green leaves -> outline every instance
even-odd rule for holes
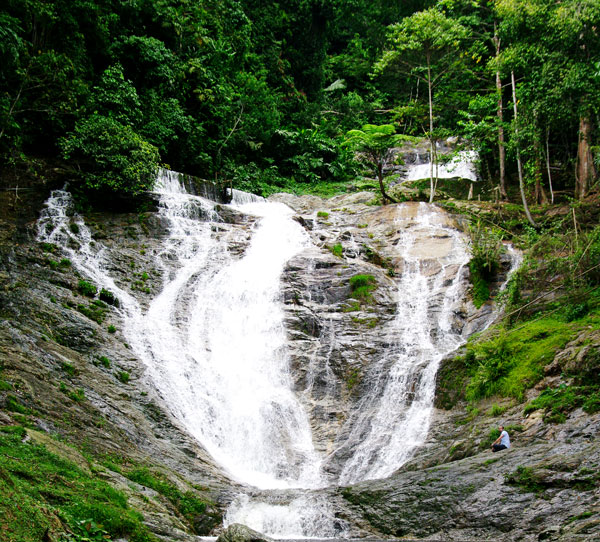
[[[86,187],[91,190],[118,193],[133,196],[150,189],[153,185],[158,167],[159,159],[158,150],[139,136],[130,126],[122,124],[115,118],[94,114],[78,122],[73,133],[61,141],[64,157],[79,162],[81,169],[81,176]]]

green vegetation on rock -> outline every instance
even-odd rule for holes
[[[126,537],[133,542],[147,542],[154,540],[143,523],[140,515],[129,507],[126,496],[96,476],[85,471],[68,460],[51,453],[42,445],[36,444],[35,440],[23,441],[27,430],[18,426],[5,426],[0,429],[0,538],[6,541],[23,542],[27,540],[42,540],[49,536],[53,539],[69,532],[82,534],[87,522],[96,526],[96,531],[104,531],[112,538]],[[64,539],[82,541],[87,539],[71,537]]]

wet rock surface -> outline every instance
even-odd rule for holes
[[[25,416],[35,427],[30,434],[41,442],[57,437],[76,444],[95,459],[72,452],[71,460],[103,471],[103,477],[126,495],[159,540],[195,541],[197,534],[218,533],[223,512],[241,488],[231,480],[171,414],[141,362],[126,342],[118,309],[114,305],[98,306],[78,289],[81,277],[56,249],[36,242],[35,221],[47,192],[33,192],[20,201],[3,194],[0,228],[0,345],[2,379],[11,383],[12,391],[0,391],[0,425],[19,423],[17,413],[7,409],[10,394],[31,413]],[[407,537],[446,540],[599,540],[600,522],[598,478],[600,417],[576,411],[561,425],[546,424],[536,412],[524,417],[521,406],[508,402],[502,417],[476,417],[448,390],[439,390],[427,441],[400,470],[387,479],[314,491],[330,500],[336,517],[352,536]],[[374,375],[369,374],[370,361],[390,346],[383,328],[396,317],[398,280],[407,264],[399,255],[403,227],[413,222],[418,205],[371,207],[372,193],[360,193],[324,200],[315,197],[275,196],[294,210],[314,245],[288,262],[282,277],[290,366],[295,388],[309,413],[316,448],[327,457],[326,470],[335,477],[345,457],[337,448],[344,434],[344,427]],[[159,258],[167,225],[156,210],[133,213],[92,213],[84,217],[94,239],[110,252],[111,273],[119,287],[132,294],[144,309],[162,286]],[[103,459],[118,457],[157,469],[174,484],[214,503],[208,512],[192,522],[177,516],[162,496],[101,464]],[[247,249],[255,219],[223,207],[216,209],[222,219],[213,229],[213,236],[226,244],[231,257],[240,258]],[[599,339],[591,332],[560,352],[548,369],[548,380],[583,364],[597,371],[594,346]],[[422,267],[429,276],[451,277],[457,269],[442,268],[437,261],[449,251],[448,239],[444,236],[418,238],[413,250],[424,256]],[[482,328],[493,308],[490,303],[478,311],[467,301],[454,315],[452,326],[468,334]],[[513,434],[513,449],[493,455],[485,444],[491,428],[500,422],[523,428]],[[350,278],[359,274],[373,275],[376,285],[370,303],[357,303],[351,295]],[[452,373],[452,356],[441,364],[440,374]],[[446,215],[446,226],[460,228],[460,223]]]

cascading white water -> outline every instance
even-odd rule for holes
[[[83,276],[118,295],[126,339],[145,366],[171,412],[233,478],[260,488],[318,488],[332,482],[320,471],[323,459],[315,450],[307,414],[293,388],[290,376],[279,281],[287,260],[310,246],[309,237],[286,206],[232,190],[233,208],[257,217],[249,245],[242,256],[232,256],[227,249],[228,239],[245,234],[244,229],[215,225],[219,218],[212,202],[187,194],[175,172],[162,171],[155,187],[160,196],[159,212],[170,225],[157,258],[163,270],[163,288],[144,311],[133,295],[118,287],[110,273],[108,249],[93,240],[81,217],[74,214],[68,192],[54,191],[38,223],[38,239],[60,245]],[[350,450],[337,483],[344,484],[387,476],[408,460],[427,435],[435,385],[435,376],[440,359],[464,341],[459,331],[453,330],[451,315],[465,293],[464,267],[470,256],[463,234],[441,224],[436,209],[421,203],[417,215],[397,225],[403,233],[398,245],[405,267],[399,282],[397,317],[387,330],[390,347],[371,368],[372,390],[361,401],[350,420],[346,447]],[[326,501],[294,489],[283,502],[266,502],[242,495],[235,499],[227,513],[226,523],[241,522],[272,536],[293,538],[339,536],[342,529]],[[445,248],[432,255],[422,254],[421,240],[432,237],[442,240]],[[428,258],[442,266],[441,272],[427,273]],[[332,349],[336,340],[332,332],[327,334]],[[73,221],[79,228],[68,228]],[[310,381],[304,393],[310,393]]]
[[[438,211],[425,204],[420,204],[414,224],[404,228],[399,245],[404,263],[404,269],[398,287],[398,306],[395,320],[389,330],[391,347],[371,369],[377,376],[373,392],[359,403],[355,419],[351,420],[352,426],[348,444],[355,447],[351,456],[344,466],[340,476],[340,483],[348,484],[367,479],[381,478],[390,475],[411,457],[417,447],[423,443],[428,431],[438,365],[443,356],[456,348],[464,341],[459,332],[452,332],[449,316],[460,301],[465,288],[462,270],[469,259],[468,248],[462,233],[440,224]],[[427,275],[426,256],[419,251],[419,242],[424,236],[442,238],[446,247],[435,259],[442,265],[441,271],[432,276]],[[445,286],[447,280],[453,281],[450,287]],[[446,269],[451,271],[448,277]]]
[[[457,178],[468,179],[474,182],[478,180],[476,164],[479,155],[474,151],[459,151],[455,157],[447,163],[441,163],[437,165],[437,171],[434,165],[434,175],[439,179],[448,179]],[[412,181],[430,178],[431,164],[429,159],[423,163],[419,163],[408,166],[407,171],[403,180]]]

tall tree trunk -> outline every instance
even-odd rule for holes
[[[576,173],[575,198],[582,200],[587,195],[590,185],[595,175],[595,170],[590,146],[592,125],[588,115],[584,115],[580,117],[579,132],[579,136]]]
[[[536,112],[534,119],[534,139],[533,144],[535,172],[534,170],[535,180],[535,203],[544,205],[549,202],[542,184],[543,173],[542,170],[542,160],[541,137],[538,125],[538,117]]]
[[[516,85],[513,71],[511,71],[512,94],[513,100],[514,116],[515,124],[516,148],[518,171],[520,192],[525,213],[529,222],[533,227],[537,228],[537,225],[533,219],[529,210],[526,198],[524,184],[521,159],[518,139],[519,135],[518,126],[518,113],[516,95]]]
[[[432,92],[432,85],[430,61],[430,55],[428,52],[427,57],[427,77],[428,87],[429,109],[429,131],[430,153],[430,194],[429,203],[433,202],[435,194],[434,173],[434,161],[436,161],[434,140],[433,135],[433,115]]]
[[[498,130],[498,138],[500,185],[500,195],[502,199],[508,199],[506,190],[505,171],[505,159],[506,155],[504,130],[503,123],[503,107],[502,86],[502,82],[499,70],[496,70],[496,77],[497,104]],[[496,48],[495,55],[496,59],[500,56],[500,39],[497,33],[497,26],[494,22],[494,35],[493,40]]]
[[[549,126],[546,129],[546,142],[545,140],[546,148],[546,166],[549,186],[551,198],[551,203],[554,204],[554,194],[552,182],[551,170],[550,166],[549,147]]]

